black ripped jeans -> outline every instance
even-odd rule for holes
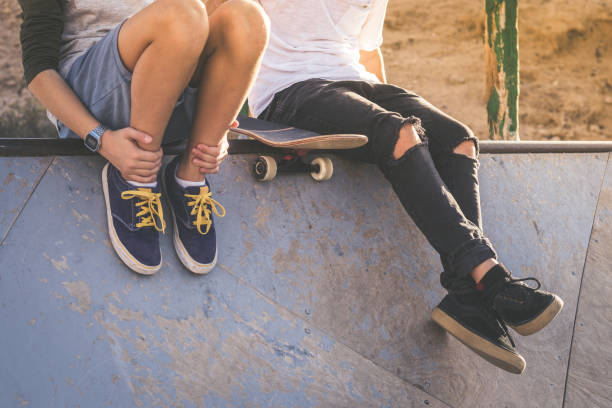
[[[440,283],[449,290],[462,288],[473,283],[469,275],[475,267],[487,259],[497,257],[493,247],[482,231],[477,171],[479,161],[453,152],[458,145],[467,140],[473,141],[478,149],[477,140],[469,128],[444,113],[419,96],[396,86],[358,81],[335,81],[312,79],[295,84],[276,94],[273,100],[259,118],[310,130],[323,134],[345,133],[366,134],[370,142],[361,148],[345,151],[345,155],[358,160],[377,164],[393,188],[403,206],[430,243],[440,255],[443,267]],[[396,161],[392,155],[400,129],[408,123],[413,122],[415,117],[419,119],[422,127],[421,138],[423,142],[410,149]]]

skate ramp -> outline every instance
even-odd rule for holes
[[[610,327],[612,323],[612,167],[609,153],[577,154],[482,154],[481,176],[484,228],[505,264],[519,277],[535,276],[564,299],[566,307],[547,329],[530,337],[513,336],[528,365],[520,377],[490,366],[429,320],[429,312],[445,294],[439,285],[440,262],[375,167],[334,158],[335,174],[329,182],[316,183],[306,175],[282,176],[269,183],[255,183],[248,169],[253,156],[233,155],[223,164],[222,174],[211,177],[215,197],[226,207],[227,217],[218,220],[219,266],[207,276],[194,276],[183,268],[172,250],[171,228],[162,239],[163,269],[151,278],[132,274],[116,257],[108,241],[100,178],[103,161],[98,157],[0,158],[0,388],[0,406],[281,407],[457,407],[500,406],[511,407],[610,406],[612,398]]]

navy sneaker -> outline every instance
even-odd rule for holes
[[[505,325],[482,301],[479,295],[460,295],[449,293],[431,313],[431,317],[434,321],[464,344],[489,362],[498,367],[515,374],[522,374],[526,365],[524,358],[515,350],[515,345]]]
[[[192,272],[198,274],[208,273],[215,266],[217,259],[216,233],[212,213],[220,217],[225,217],[225,210],[221,204],[212,198],[210,186],[208,180],[204,186],[182,188],[176,181],[175,175],[181,156],[177,156],[171,162],[167,164],[163,174],[163,184],[165,193],[172,209],[174,230],[173,239],[176,252],[183,265]]]
[[[161,194],[159,186],[154,188],[141,188],[133,186],[126,181],[115,167],[108,163],[104,167],[102,173],[102,183],[106,205],[108,225],[110,240],[118,256],[129,268],[138,273],[148,275],[152,274],[160,269],[162,261],[159,239],[159,232],[166,230],[160,198]]]

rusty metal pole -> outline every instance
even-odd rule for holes
[[[518,0],[485,0],[485,47],[486,69],[486,89],[489,135],[491,139],[519,140],[518,106],[519,90],[518,26]]]

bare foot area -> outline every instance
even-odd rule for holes
[[[577,140],[612,139],[612,5],[612,0],[598,0],[579,2],[567,0],[519,0],[520,90],[520,135],[522,139]],[[484,1],[462,0],[432,0],[425,2],[413,0],[390,0],[385,26],[383,51],[390,82],[412,90],[471,127],[480,138],[487,138],[484,47],[483,42]],[[0,0],[0,137],[32,137],[53,136],[53,130],[42,109],[24,86],[19,43],[20,8],[15,0]]]

